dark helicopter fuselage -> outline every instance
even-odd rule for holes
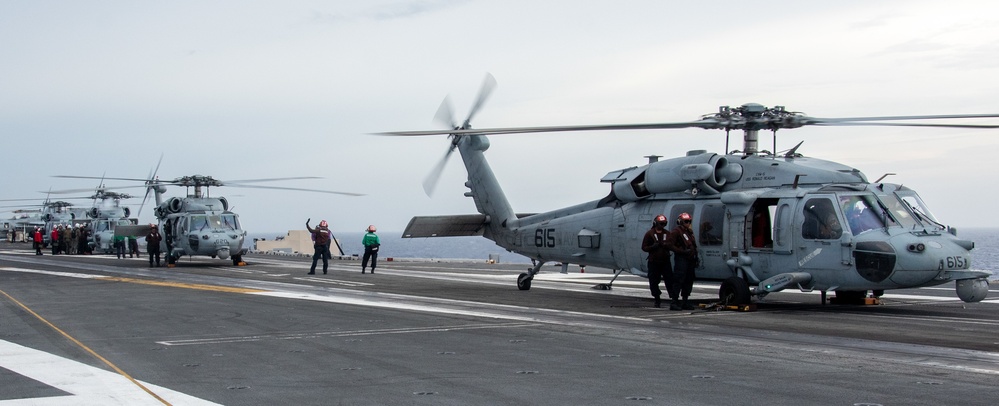
[[[183,256],[208,256],[225,260],[231,257],[234,264],[242,263],[242,256],[247,251],[242,247],[246,233],[240,226],[237,214],[228,210],[228,204],[224,198],[189,197],[183,198],[170,198],[158,205],[155,212],[163,238],[161,245],[161,251],[167,254],[169,263]]]

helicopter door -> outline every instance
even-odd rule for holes
[[[614,245],[613,254],[617,267],[627,270],[636,269],[647,273],[646,254],[641,249],[642,238],[647,229],[641,226],[640,219],[648,216],[636,212],[633,205],[628,205],[614,210],[613,225],[615,236],[612,240]],[[651,216],[645,224],[651,224]]]
[[[700,252],[702,269],[698,269],[701,277],[710,278],[721,278],[731,275],[726,262],[728,249],[724,239],[725,215],[726,211],[724,205],[719,203],[707,203],[700,207],[700,212],[695,216],[694,221],[698,247]],[[720,275],[711,275],[712,272],[724,272]]]
[[[798,263],[799,268],[803,270],[846,270],[850,264],[842,255],[844,232],[842,219],[832,196],[821,196],[811,195],[804,198],[801,210],[797,212],[801,217],[799,240]]]

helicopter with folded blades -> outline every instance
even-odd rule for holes
[[[929,120],[998,118],[999,114],[973,114],[838,118],[816,118],[788,110],[751,103],[735,107],[725,106],[696,120],[664,123],[471,129],[469,124],[493,89],[496,82],[488,75],[468,117],[459,125],[453,121],[447,98],[434,117],[448,126],[445,130],[384,132],[378,134],[405,136],[448,135],[451,146],[423,184],[430,195],[448,158],[457,149],[468,173],[466,197],[471,197],[479,214],[413,217],[404,232],[403,238],[482,235],[504,248],[536,260],[534,266],[516,279],[518,288],[525,291],[546,261],[598,266],[616,270],[612,280],[595,288],[608,289],[623,271],[647,278],[646,254],[640,250],[642,238],[658,214],[664,213],[671,222],[684,212],[694,216],[694,234],[699,247],[696,279],[720,282],[719,299],[727,304],[743,304],[784,289],[822,292],[823,304],[829,290],[843,303],[860,302],[870,294],[878,298],[885,290],[929,286],[955,281],[957,297],[966,302],[979,302],[988,295],[988,273],[970,269],[974,242],[957,237],[956,230],[934,216],[914,189],[880,180],[871,181],[859,170],[847,165],[800,154],[801,143],[783,154],[759,150],[759,132],[772,131],[776,145],[776,131],[809,126],[887,126],[996,129],[999,125],[943,123]],[[521,214],[513,210],[485,157],[490,135],[548,132],[688,128],[712,129],[743,132],[742,150],[719,154],[700,150],[678,157],[611,171],[600,180],[611,188],[607,195],[591,201],[543,213]]]

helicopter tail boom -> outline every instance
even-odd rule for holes
[[[458,145],[459,151],[466,168],[468,176],[468,181],[465,185],[471,190],[465,195],[473,198],[478,212],[489,217],[488,225],[492,228],[508,226],[507,221],[515,221],[517,217],[510,205],[499,183],[485,158],[484,153],[489,147],[489,140],[484,136],[463,136]]]

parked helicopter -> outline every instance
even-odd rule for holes
[[[230,210],[228,200],[224,197],[210,197],[208,188],[222,186],[316,192],[354,196],[362,196],[355,193],[259,185],[246,185],[249,183],[301,179],[318,179],[314,177],[300,177],[223,181],[201,175],[184,176],[170,181],[160,181],[153,173],[150,179],[110,178],[104,179],[143,182],[146,189],[146,198],[151,191],[155,197],[156,206],[153,211],[163,238],[160,251],[165,253],[168,266],[175,264],[178,259],[184,256],[207,256],[224,260],[231,258],[234,265],[245,265],[241,258],[248,250],[242,246],[247,232],[241,228],[238,215]],[[126,236],[145,237],[149,232],[152,225],[118,225],[115,232]],[[163,195],[166,191],[166,186],[182,186],[194,190],[193,194],[188,193],[186,197],[171,197],[164,200]],[[91,178],[76,176],[58,176],[66,178]]]
[[[76,223],[86,222],[90,221],[86,218],[86,209],[74,207],[72,203],[61,200],[56,201],[52,201],[47,198],[42,204],[40,219],[44,222],[43,229],[43,245],[47,247],[50,243],[52,230],[59,226],[71,226]]]
[[[623,271],[647,278],[646,254],[639,247],[656,214],[666,214],[672,223],[680,213],[690,213],[695,219],[694,233],[700,248],[697,280],[720,281],[719,299],[728,304],[743,304],[784,289],[819,290],[825,303],[826,291],[834,291],[838,302],[862,301],[870,290],[876,298],[889,289],[933,286],[956,280],[956,295],[965,302],[982,301],[988,294],[988,273],[970,270],[973,242],[956,237],[956,230],[941,223],[914,190],[901,185],[869,180],[860,170],[838,163],[804,156],[797,151],[801,144],[781,155],[758,149],[758,131],[796,128],[808,125],[836,126],[857,125],[978,128],[999,128],[995,125],[915,123],[902,121],[999,117],[999,114],[832,118],[813,118],[778,106],[769,108],[758,104],[719,108],[719,112],[686,122],[641,124],[473,129],[468,125],[496,83],[489,75],[470,113],[460,126],[452,121],[447,98],[435,117],[447,124],[448,130],[387,132],[379,134],[408,136],[449,135],[451,146],[423,185],[429,195],[449,155],[458,149],[468,174],[467,186],[478,215],[414,217],[404,232],[403,238],[482,235],[504,248],[536,260],[533,268],[517,277],[518,289],[527,290],[544,263],[553,261],[604,267],[617,271],[609,283],[596,286],[607,290]],[[684,156],[608,172],[600,181],[610,185],[610,194],[599,199],[544,213],[515,214],[483,154],[491,146],[486,135],[543,132],[684,128],[741,130],[744,135],[743,150],[722,154],[691,150]]]
[[[86,197],[71,197],[67,199],[91,199],[93,203],[90,209],[82,209],[90,225],[89,230],[88,244],[94,251],[109,254],[114,252],[113,240],[115,235],[115,231],[118,226],[129,226],[137,224],[137,219],[130,219],[131,211],[128,207],[121,206],[121,200],[133,198],[130,195],[113,191],[103,183],[103,176],[99,185],[96,189],[79,189],[48,191],[52,194],[62,194],[83,192],[93,190],[93,195]]]
[[[92,237],[89,242],[95,252],[114,253],[113,241],[117,228],[121,226],[132,226],[137,224],[137,218],[129,218],[131,211],[128,207],[121,207],[120,200],[132,198],[130,195],[106,190],[102,184],[93,195],[94,205],[87,213],[91,219],[91,229]]]
[[[14,216],[2,220],[3,232],[7,233],[5,238],[10,242],[25,242],[30,238],[30,234],[35,227],[43,227],[45,222],[41,219],[40,210],[36,209],[19,209],[9,212]]]

